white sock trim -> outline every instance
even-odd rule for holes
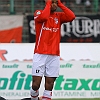
[[[49,98],[53,97],[52,96],[52,91],[46,90],[44,90],[43,96]]]
[[[34,98],[38,97],[39,93],[38,89],[37,91],[34,91],[31,86],[30,93],[30,95]]]

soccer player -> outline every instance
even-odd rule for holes
[[[62,4],[60,0],[45,0],[45,4],[46,4],[44,9],[42,10],[37,10],[34,14],[35,25],[36,33],[36,41],[34,53],[33,59],[32,76],[32,86],[30,90],[31,98],[31,100],[39,100],[38,94],[39,96],[39,90],[42,78],[43,75],[45,78],[45,89],[43,93],[42,100],[51,100],[52,96],[52,93],[54,82],[59,75],[60,61],[60,52],[59,48],[61,35],[60,34],[61,27],[62,23],[65,23],[73,21],[75,18],[75,16],[73,12],[68,8]],[[55,12],[57,8],[58,7],[62,9],[62,12]]]

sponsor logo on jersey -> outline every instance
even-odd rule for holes
[[[55,28],[43,27],[43,30],[45,30],[53,32],[57,32],[59,29],[60,28]]]

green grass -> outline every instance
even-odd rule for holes
[[[92,99],[93,98],[89,99],[52,99],[55,100],[100,100],[100,98]]]

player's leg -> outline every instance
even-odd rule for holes
[[[56,81],[56,77],[45,77],[45,89],[43,95],[42,100],[51,100],[52,95],[52,91],[54,84],[55,79]]]
[[[59,63],[60,57],[58,56],[51,56],[51,54],[48,58],[46,65],[45,78],[45,89],[43,95],[42,100],[51,100],[52,96],[52,91],[54,84],[54,82],[59,75],[60,61]]]
[[[38,97],[39,95],[39,91],[38,91],[41,83],[42,77],[38,76],[32,76],[32,86],[30,90],[31,98],[31,100],[39,100]]]
[[[46,56],[41,54],[34,54],[33,59],[32,73],[32,85],[30,90],[31,100],[38,100],[39,91],[37,90],[39,90],[42,78],[42,77],[44,74],[45,68],[45,64]]]

